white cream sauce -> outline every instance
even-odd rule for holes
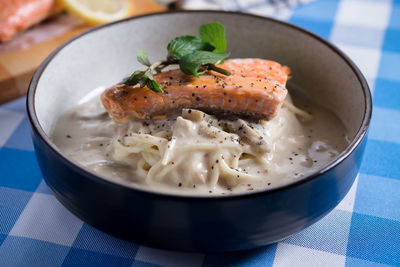
[[[251,136],[242,137],[235,130],[214,136],[202,133],[200,123],[182,116],[173,119],[150,122],[136,121],[124,125],[115,123],[104,110],[97,95],[91,100],[81,104],[60,117],[52,135],[53,141],[65,154],[84,166],[108,179],[135,186],[141,186],[151,190],[182,194],[229,194],[273,188],[296,181],[320,169],[331,161],[349,144],[344,127],[338,118],[330,112],[318,106],[308,104],[302,107],[314,117],[311,121],[304,121],[286,108],[281,108],[276,117],[269,121],[258,124],[246,122],[263,138],[265,148],[260,148],[248,141]],[[182,153],[178,149],[172,150],[171,158],[165,166],[171,169],[163,175],[163,167],[156,170],[154,177],[160,176],[164,178],[149,178],[146,170],[139,168],[137,163],[142,157],[137,154],[129,152],[125,148],[117,150],[115,142],[127,144],[131,135],[153,134],[164,130],[169,135],[162,140],[154,152],[165,153],[171,145],[180,149],[193,144],[209,144],[216,147],[210,152],[204,152],[196,149]],[[257,152],[248,160],[241,161],[236,170],[244,175],[239,179],[233,179],[235,175],[221,175],[216,185],[209,181],[214,165],[214,154],[228,162],[233,162],[233,158],[250,149],[254,151],[258,149],[265,152]],[[226,123],[239,125],[238,122],[211,119],[213,125],[218,128],[218,124]],[[226,148],[228,144],[236,145],[235,149]],[[130,150],[138,147],[127,145]],[[161,160],[157,155],[154,161]],[[236,140],[242,140],[240,145]],[[261,158],[265,163],[259,163]],[[243,166],[244,161],[249,166]]]

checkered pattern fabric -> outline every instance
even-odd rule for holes
[[[374,108],[373,117],[361,171],[349,193],[339,206],[323,219],[305,230],[279,243],[250,251],[210,255],[173,252],[155,249],[120,240],[103,233],[84,223],[69,212],[57,201],[43,181],[33,150],[23,98],[0,106],[0,266],[164,266],[219,266],[223,265],[252,266],[400,266],[400,70],[400,0],[318,0],[295,8],[287,18],[290,22],[308,29],[335,43],[354,60],[367,78],[373,92]],[[235,8],[247,12],[262,14],[267,1],[237,1]]]
[[[219,0],[185,0],[183,6],[184,9],[194,10],[205,9],[222,10],[235,11],[239,10],[244,12],[251,13],[263,16],[272,16],[278,19],[285,20],[289,18],[292,13],[294,7],[314,1],[315,0],[237,0],[233,1]]]

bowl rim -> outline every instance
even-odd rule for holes
[[[40,65],[35,72],[29,85],[26,100],[26,105],[28,116],[33,132],[55,153],[66,163],[87,178],[99,183],[114,187],[119,190],[126,190],[136,194],[140,194],[146,196],[157,196],[157,197],[171,200],[210,201],[216,201],[237,200],[245,198],[251,198],[263,195],[271,195],[312,181],[316,179],[320,176],[328,172],[341,163],[357,148],[365,137],[366,137],[372,114],[372,99],[370,89],[365,78],[353,61],[336,46],[318,35],[299,26],[272,18],[246,13],[234,11],[206,10],[179,10],[173,11],[159,12],[141,15],[120,20],[94,27],[85,31],[70,39],[55,49]],[[41,127],[36,113],[35,104],[35,98],[37,86],[40,79],[47,66],[58,53],[65,47],[76,40],[86,35],[110,26],[147,17],[156,16],[167,16],[173,14],[191,14],[194,13],[202,13],[227,14],[252,18],[259,19],[282,25],[303,33],[321,43],[329,48],[345,61],[355,74],[361,86],[364,97],[365,111],[360,128],[357,131],[355,136],[348,146],[331,162],[314,173],[296,181],[278,186],[273,188],[232,194],[230,195],[199,195],[177,194],[148,189],[139,185],[129,185],[118,181],[114,181],[96,173],[74,161],[63,153],[51,140]]]

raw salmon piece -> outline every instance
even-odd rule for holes
[[[7,42],[11,40],[16,33],[23,31],[32,26],[38,23],[48,17],[60,11],[61,11],[61,6],[57,5],[55,0],[0,0],[0,42]]]
[[[290,71],[288,67],[282,66],[277,62],[259,59],[231,59],[218,66],[232,72],[229,77],[213,71],[209,71],[199,77],[185,75],[179,70],[173,70],[159,73],[153,76],[166,93],[155,93],[146,87],[142,88],[138,86],[116,85],[105,90],[101,96],[104,107],[117,123],[125,123],[132,119],[155,119],[178,113],[183,109],[198,109],[210,114],[232,115],[256,120],[263,119],[267,120],[274,116],[277,110],[282,104],[287,92],[285,85]]]

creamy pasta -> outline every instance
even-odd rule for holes
[[[80,105],[61,117],[53,134],[54,141],[66,154],[85,166],[107,178],[127,184],[143,186],[155,190],[186,194],[226,194],[272,188],[300,179],[331,161],[347,144],[344,127],[334,115],[320,107],[309,106],[306,111],[296,108],[288,97],[275,117],[268,121],[252,122],[241,119],[221,119],[198,110],[184,109],[180,115],[175,118],[150,121],[132,121],[127,124],[117,124],[107,115],[97,97]]]

